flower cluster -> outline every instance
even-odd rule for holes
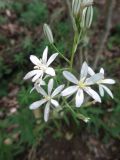
[[[67,71],[63,71],[63,77],[68,80],[66,89],[64,84],[60,85],[55,89],[53,88],[54,84],[54,77],[56,76],[55,69],[50,66],[55,59],[58,55],[59,54],[69,65],[69,69],[72,70],[73,68],[74,56],[80,43],[85,47],[88,42],[87,32],[88,30],[91,26],[93,18],[93,10],[92,3],[93,5],[93,0],[72,0],[71,16],[73,24],[74,31],[74,35],[73,46],[71,50],[71,55],[70,59],[69,59],[62,54],[57,48],[55,44],[55,41],[53,37],[52,31],[49,25],[45,24],[44,23],[43,30],[45,35],[50,45],[55,49],[57,53],[53,53],[48,60],[48,48],[47,46],[43,52],[42,58],[38,59],[35,55],[31,55],[30,58],[31,61],[34,65],[34,69],[26,74],[24,78],[24,80],[30,79],[31,77],[33,84],[34,82],[34,86],[31,91],[35,90],[40,94],[41,94],[43,98],[31,104],[29,108],[32,110],[34,110],[42,106],[45,106],[44,113],[44,121],[48,121],[50,110],[51,107],[56,108],[60,107],[63,111],[64,113],[63,105],[65,106],[69,103],[68,97],[72,96],[70,103],[74,103],[75,100],[75,106],[77,107],[81,107],[84,103],[86,100],[86,94],[92,98],[95,102],[97,102],[101,103],[101,97],[103,97],[106,91],[110,97],[113,98],[113,95],[109,88],[105,85],[109,84],[113,84],[116,82],[112,79],[106,79],[105,76],[104,70],[105,69],[101,68],[99,73],[95,73],[91,67],[85,62],[83,63],[81,68],[79,77],[77,79],[72,73]],[[88,118],[82,118],[86,123],[90,119]],[[99,88],[99,89],[98,93],[95,89]],[[45,86],[45,89],[47,85],[47,92],[44,88]],[[61,103],[58,103],[60,99]],[[82,117],[81,114],[78,114]]]
[[[43,96],[43,99],[42,99],[31,104],[29,108],[32,110],[36,109],[43,105],[45,105],[44,114],[44,120],[47,121],[49,116],[50,108],[51,107],[59,107],[60,105],[58,101],[58,97],[69,97],[76,93],[75,100],[75,105],[76,107],[80,107],[84,102],[85,97],[83,93],[86,93],[96,101],[101,103],[101,99],[99,95],[104,96],[104,91],[106,91],[113,99],[112,91],[104,85],[102,84],[114,84],[115,82],[114,80],[110,79],[105,79],[104,76],[104,71],[102,68],[99,73],[95,73],[88,65],[86,62],[84,62],[80,71],[80,75],[78,79],[71,73],[67,71],[63,71],[63,75],[67,80],[73,84],[73,85],[70,86],[64,89],[64,84],[59,86],[53,91],[54,82],[53,78],[55,75],[55,70],[51,67],[49,67],[50,65],[55,59],[58,54],[58,53],[53,54],[47,61],[48,49],[48,47],[46,47],[43,53],[42,59],[38,59],[36,56],[32,55],[30,57],[31,62],[35,65],[33,70],[27,73],[24,78],[25,80],[31,78],[32,78],[32,82],[34,82],[34,89]],[[47,86],[48,90],[47,93],[42,87],[42,85],[46,85],[45,81],[48,76],[50,79]],[[94,90],[92,88],[93,84],[94,86],[95,84],[99,86],[100,95]],[[53,76],[52,77],[52,78],[49,77]]]

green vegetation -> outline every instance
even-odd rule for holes
[[[61,120],[61,117],[57,118],[56,114],[60,113],[62,115],[61,111],[53,113],[54,119],[51,118],[47,124],[42,120],[40,121],[40,125],[36,125],[36,121],[34,115],[29,109],[29,105],[41,97],[34,91],[30,94],[29,92],[33,86],[28,85],[23,81],[23,77],[26,72],[32,68],[29,65],[29,55],[34,54],[40,57],[42,53],[44,46],[48,44],[45,39],[41,36],[39,40],[39,27],[42,28],[43,23],[48,20],[48,10],[46,5],[43,1],[39,0],[32,1],[31,3],[23,1],[13,1],[8,4],[6,1],[0,0],[0,7],[3,11],[7,8],[16,15],[15,23],[23,27],[23,33],[19,36],[19,32],[13,36],[9,35],[10,34],[8,31],[8,39],[4,32],[0,35],[0,43],[5,46],[2,52],[5,56],[0,56],[0,98],[7,97],[9,90],[9,83],[12,83],[20,88],[19,92],[16,95],[19,107],[16,113],[9,116],[9,108],[4,108],[2,101],[0,104],[0,114],[5,112],[5,117],[0,115],[0,160],[12,160],[17,157],[22,153],[27,153],[28,149],[36,145],[36,141],[38,142],[43,140],[47,134],[46,130],[49,130],[48,134],[52,133],[52,136],[55,138],[65,137],[65,130],[74,134],[72,135],[78,134],[82,131],[89,132],[98,136],[103,132],[103,138],[104,142],[108,142],[109,138],[113,137],[119,140],[120,138],[120,86],[115,87],[113,91],[115,94],[115,98],[113,102],[110,101],[109,97],[105,96],[103,106],[85,107],[77,109],[73,106],[70,110],[69,106],[65,108],[66,115]],[[62,21],[58,22],[54,27],[57,35],[54,33],[56,41],[56,45],[62,53],[66,54],[69,58],[70,47],[71,33],[70,21],[66,17],[67,20]],[[118,25],[115,30],[115,34],[110,35],[108,43],[107,42],[108,49],[112,50],[115,47],[120,45],[120,25]],[[113,65],[109,65],[109,61],[104,65],[109,66],[107,71],[111,73],[118,69],[120,64],[120,58],[113,58]],[[0,25],[4,25],[8,23],[8,17],[0,15]],[[90,123],[83,123],[81,116],[80,113],[90,118]],[[9,44],[15,37],[17,48]],[[62,77],[61,78],[62,71],[58,71],[58,76],[56,81],[61,81]],[[74,129],[70,129],[73,122],[75,123]],[[57,70],[61,69],[57,63]],[[63,53],[66,47],[67,53]],[[76,117],[74,113],[76,111],[78,113]],[[54,51],[53,48],[50,48],[51,51]],[[116,76],[114,72],[112,76]],[[61,59],[60,63],[63,61]]]

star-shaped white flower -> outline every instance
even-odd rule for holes
[[[103,79],[100,80],[96,82],[98,84],[99,88],[100,95],[103,97],[105,92],[106,91],[112,99],[113,97],[113,95],[110,89],[103,84],[115,84],[115,80],[111,79],[105,79],[104,76],[104,70],[102,67],[100,70],[101,75],[102,73],[103,75]],[[88,68],[88,72],[92,77],[95,73],[89,66]]]
[[[48,93],[46,93],[46,91],[42,88],[40,86],[36,86],[36,88],[37,92],[41,94],[43,97],[44,98],[31,104],[29,108],[32,110],[36,109],[46,103],[44,111],[44,120],[47,121],[48,121],[49,114],[50,110],[50,106],[53,106],[57,108],[59,105],[58,101],[54,99],[54,98],[58,96],[63,89],[64,87],[64,85],[62,85],[58,86],[52,93],[53,87],[54,82],[53,79],[50,79],[48,83]]]
[[[76,92],[77,92],[76,95],[75,99],[76,103],[76,107],[80,107],[83,103],[84,99],[84,91],[96,101],[99,102],[101,102],[101,99],[97,92],[93,90],[90,86],[91,85],[95,84],[96,82],[97,81],[101,79],[102,77],[103,79],[103,75],[100,73],[94,75],[89,78],[87,78],[88,70],[88,66],[86,62],[84,62],[81,69],[80,74],[80,79],[78,80],[74,75],[67,71],[64,71],[63,74],[66,79],[74,84],[74,85],[67,88],[63,90],[61,94],[63,95],[61,96],[70,96]]]
[[[48,47],[46,47],[43,53],[43,55],[41,59],[38,59],[35,55],[31,55],[30,58],[31,62],[35,65],[34,68],[35,69],[29,72],[25,75],[24,80],[26,80],[30,78],[32,78],[32,82],[33,82],[37,81],[40,77],[42,78],[45,72],[47,75],[54,76],[55,76],[55,70],[51,67],[49,67],[52,62],[54,61],[58,54],[58,53],[53,54],[47,61],[48,51]]]

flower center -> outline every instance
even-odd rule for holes
[[[45,98],[47,101],[51,100],[51,97],[49,96],[45,96]]]
[[[78,84],[79,88],[83,88],[82,89],[86,87],[85,83],[84,83],[81,81],[80,80]]]

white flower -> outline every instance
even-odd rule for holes
[[[115,84],[115,80],[111,79],[105,79],[104,76],[104,70],[102,67],[100,70],[101,75],[102,73],[103,75],[103,79],[100,80],[96,82],[98,84],[99,88],[100,95],[103,97],[104,95],[104,91],[105,91],[109,94],[112,99],[113,97],[113,95],[109,88],[104,85],[105,84]],[[88,68],[88,72],[92,77],[95,73],[89,66]]]
[[[51,105],[55,107],[58,107],[59,105],[58,101],[54,99],[57,95],[58,96],[63,89],[64,87],[64,85],[62,85],[58,86],[52,93],[53,87],[54,82],[53,79],[50,79],[48,83],[48,93],[46,93],[44,89],[39,86],[36,87],[37,92],[41,94],[43,97],[44,98],[31,104],[29,108],[32,110],[36,109],[46,103],[46,105],[44,111],[44,120],[47,121],[48,121],[49,114],[50,110],[50,107]]]
[[[58,54],[58,53],[53,54],[47,61],[48,51],[48,47],[46,47],[43,53],[42,59],[38,59],[36,56],[32,55],[30,57],[31,62],[35,65],[34,68],[35,69],[29,72],[25,75],[24,80],[31,78],[32,78],[32,82],[34,82],[38,80],[38,79],[43,77],[44,73],[45,73],[51,76],[55,76],[55,70],[51,67],[49,67],[52,62],[54,61]]]
[[[80,74],[80,79],[78,80],[74,75],[67,71],[64,71],[63,74],[66,79],[74,84],[74,85],[69,87],[62,91],[62,96],[67,96],[71,95],[70,96],[76,92],[77,92],[76,95],[75,99],[76,103],[76,107],[80,107],[82,104],[84,100],[84,91],[90,96],[98,102],[101,102],[100,96],[89,86],[92,85],[96,83],[96,81],[101,80],[99,79],[103,78],[102,74],[100,73],[94,75],[89,78],[87,78],[88,70],[88,66],[86,62],[84,62],[81,69]]]

